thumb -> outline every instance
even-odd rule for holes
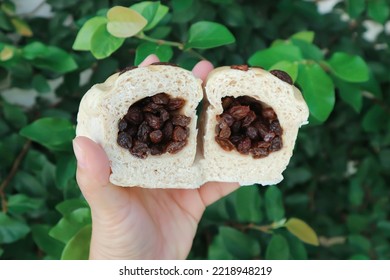
[[[108,158],[102,147],[87,137],[78,137],[73,140],[73,147],[75,155],[77,159],[77,181],[81,191],[88,202],[92,210],[100,212],[105,211],[115,210],[121,200],[122,192],[121,188],[113,185],[109,182],[109,177],[111,172]]]

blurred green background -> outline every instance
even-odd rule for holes
[[[390,2],[386,0],[305,1],[301,0],[253,1],[237,0],[178,0],[155,2],[108,0],[83,1],[67,0],[2,1],[0,5],[0,193],[1,202],[0,223],[0,259],[87,259],[91,224],[90,211],[79,190],[75,178],[76,163],[71,147],[79,102],[84,93],[95,83],[103,82],[109,75],[129,65],[137,64],[150,53],[156,53],[162,61],[171,61],[189,69],[202,58],[208,59],[216,66],[236,64],[249,64],[271,69],[281,69],[289,73],[303,93],[311,112],[310,123],[300,130],[292,159],[284,174],[285,179],[277,186],[266,187],[256,186],[242,188],[207,208],[195,238],[189,259],[390,259],[389,185],[390,179],[390,20]],[[121,39],[106,31],[106,14],[109,9],[118,5],[133,8],[147,20],[147,25]]]

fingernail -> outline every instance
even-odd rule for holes
[[[86,167],[86,163],[85,154],[81,147],[80,146],[75,139],[71,142],[73,143],[73,147],[74,153],[76,157],[78,166],[82,168],[84,168]]]

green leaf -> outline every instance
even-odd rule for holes
[[[361,235],[356,234],[348,236],[348,242],[351,247],[362,253],[369,254],[370,248],[371,248],[371,244],[369,240],[365,237]]]
[[[47,190],[43,184],[37,180],[37,176],[34,175],[34,176],[24,171],[19,171],[15,176],[13,182],[14,180],[14,186],[16,190],[20,193],[22,193],[30,197],[39,198],[45,198],[47,194]]]
[[[19,35],[27,37],[31,37],[33,34],[31,29],[27,23],[23,20],[19,18],[11,18],[11,22],[15,29],[15,30]]]
[[[382,130],[380,129],[385,129],[388,121],[388,117],[386,113],[382,107],[378,105],[373,105],[368,111],[365,115],[363,119],[362,125],[364,130],[367,132],[376,132]]]
[[[0,258],[4,252],[4,251],[1,247],[0,250]]]
[[[75,41],[72,47],[75,50],[82,50],[87,51],[91,50],[91,43],[92,37],[98,28],[106,24],[108,20],[104,17],[98,16],[90,19],[86,22],[84,24],[77,34]]]
[[[348,13],[351,18],[356,18],[360,16],[364,11],[366,6],[366,0],[346,0],[347,10]]]
[[[91,224],[91,216],[90,209],[86,208],[80,208],[71,212],[70,214],[66,215],[50,230],[49,235],[54,238],[66,244],[71,240],[71,238],[85,226]]]
[[[299,239],[304,242],[312,245],[317,246],[319,245],[319,241],[317,235],[313,229],[305,222],[297,218],[290,218],[285,224],[285,226],[290,233],[294,235]]]
[[[303,40],[296,39],[292,39],[291,42],[300,49],[301,52],[304,58],[307,59],[317,61],[317,62],[322,60],[324,57],[324,55],[322,51],[315,45],[311,43],[307,42]]]
[[[100,59],[105,58],[109,56],[118,49],[123,44],[124,40],[124,38],[118,38],[111,35],[107,30],[106,26],[102,25],[97,29],[92,37],[91,42],[91,51],[95,58]]]
[[[275,222],[280,220],[283,219],[285,214],[283,204],[281,191],[279,190],[277,186],[269,186],[266,191],[265,194],[265,203],[266,213],[269,220]]]
[[[45,77],[39,74],[35,74],[32,81],[32,85],[37,92],[42,93],[46,93],[50,92],[51,89],[50,86],[47,81]]]
[[[118,38],[124,38],[131,37],[135,35],[141,31],[146,25],[148,21],[144,17],[134,10],[125,7],[119,6],[115,6],[108,11],[107,14],[108,23],[107,24],[107,31],[112,35]]]
[[[265,256],[267,260],[285,260],[289,259],[290,253],[290,251],[289,246],[287,241],[282,235],[278,234],[274,234],[269,244],[268,245]]]
[[[56,206],[56,210],[60,212],[63,216],[66,216],[70,214],[75,210],[82,208],[90,208],[85,200],[86,199],[75,198],[77,199],[73,199],[65,200],[60,203]]]
[[[69,180],[75,177],[76,169],[76,160],[74,155],[72,154],[65,153],[61,153],[57,155],[56,181],[57,185],[62,189],[64,189],[67,185]]]
[[[367,255],[361,254],[355,254],[353,255],[348,259],[353,260],[370,260],[370,259]]]
[[[261,198],[260,194],[258,190],[258,186],[254,185],[255,186],[244,186],[239,188],[235,193],[236,202],[235,205],[237,205],[236,210],[237,217],[239,222],[245,222],[260,223],[263,219],[263,214],[261,208]],[[241,207],[244,206],[246,207]]]
[[[362,215],[352,214],[347,217],[347,226],[350,232],[353,233],[358,233],[364,230],[365,230],[369,223],[369,218]]]
[[[10,243],[14,242],[26,236],[30,231],[30,229],[27,224],[21,221],[11,217],[2,212],[0,212],[0,244],[3,243],[7,244]]]
[[[63,251],[61,258],[63,260],[87,260],[89,257],[89,251],[92,231],[92,227],[91,225],[87,225],[84,227],[73,237],[69,241],[66,245]]]
[[[299,61],[303,59],[300,49],[298,47],[291,44],[278,44],[278,45],[262,50],[256,52],[249,58],[248,63],[252,66],[260,66],[266,68],[264,69],[268,69],[273,65],[281,61],[285,61],[292,62]]]
[[[308,258],[307,252],[305,247],[303,243],[299,239],[294,236],[290,234],[286,234],[288,235],[283,237],[287,238],[286,239],[288,243],[290,251],[290,258],[294,260],[307,260]]]
[[[10,21],[9,17],[2,11],[0,11],[0,28],[6,30],[6,31],[10,31],[13,30],[13,26]]]
[[[331,70],[334,75],[343,80],[350,82],[363,82],[369,80],[369,72],[368,67],[364,60],[359,56],[351,55],[344,53],[337,52],[332,55],[328,62]]]
[[[222,226],[220,226],[218,235],[215,236],[209,248],[208,255],[209,259],[252,259],[260,254],[260,246],[258,242],[250,236],[243,233],[233,228]]]
[[[348,197],[349,203],[353,206],[358,206],[362,204],[364,199],[365,194],[362,186],[359,179],[357,178],[353,178],[355,179],[350,180],[348,193]]]
[[[130,8],[134,10],[140,14],[146,19],[148,23],[147,24],[143,30],[147,31],[155,27],[162,19],[167,13],[169,10],[168,6],[162,5],[159,3],[161,2],[144,1],[139,3],[138,3],[131,6]]]
[[[368,7],[368,16],[380,23],[385,23],[389,16],[390,12],[390,8],[389,3],[385,0],[370,0],[372,1],[367,1]]]
[[[165,62],[169,62],[173,55],[173,51],[171,46],[163,45],[159,45],[154,43],[148,42],[146,42],[139,45],[136,50],[135,60],[134,65],[139,65],[148,55],[152,54],[156,54],[160,60],[160,61]]]
[[[60,259],[64,246],[64,244],[50,236],[49,237],[50,225],[37,224],[32,226],[32,236],[34,241],[41,250],[52,257],[54,259]]]
[[[339,90],[339,94],[342,100],[352,107],[358,114],[361,110],[363,103],[363,96],[361,91],[358,87],[353,84],[338,80],[337,82],[336,80],[336,86]]]
[[[4,45],[0,53],[0,61],[7,61],[13,58],[14,56],[15,50],[16,49],[12,47],[7,45]]]
[[[46,46],[39,42],[34,42],[27,45],[23,48],[23,55],[26,59],[31,60],[31,63],[36,67],[41,69],[48,70],[60,73],[65,73],[77,69],[77,65],[75,61],[71,55],[65,51],[57,47],[51,46]]]
[[[3,105],[3,112],[5,120],[6,120],[13,126],[18,129],[19,129],[27,124],[27,118],[24,112],[17,106],[4,102]]]
[[[299,69],[299,73],[298,77],[297,82],[301,88],[306,102],[309,108],[311,115],[315,117],[318,121],[323,122],[328,118],[333,109],[335,102],[335,98],[334,87],[333,83],[331,79],[319,65],[315,63],[300,65]]]
[[[226,27],[221,24],[213,22],[205,21],[202,21],[192,24],[188,32],[188,40],[185,45],[185,49],[192,48],[205,49],[217,47],[224,45],[230,44],[235,42],[235,39],[233,35]]]
[[[44,201],[43,199],[31,198],[24,194],[16,194],[9,197],[7,202],[9,212],[13,214],[25,214],[40,209],[44,206]]]
[[[296,81],[298,74],[298,64],[294,62],[285,61],[281,61],[271,66],[269,70],[281,70],[289,74],[294,83]]]
[[[36,121],[25,127],[20,131],[20,135],[30,139],[37,142],[51,150],[62,151],[71,150],[71,142],[75,135],[75,130],[73,124],[68,121],[64,119],[50,118],[43,118]]]
[[[314,37],[315,37],[315,33],[312,31],[302,31],[294,34],[289,38],[294,39],[296,39],[304,41],[309,43],[313,43]]]

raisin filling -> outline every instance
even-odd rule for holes
[[[128,150],[134,156],[143,159],[149,155],[160,155],[166,153],[175,154],[184,148],[187,143],[189,135],[189,126],[191,118],[180,113],[181,109],[185,104],[185,100],[181,98],[171,98],[167,93],[160,93],[151,97],[147,97],[140,100],[130,106],[127,113],[118,123],[118,131],[117,142],[119,146]]]
[[[283,145],[282,138],[283,130],[275,112],[271,107],[265,107],[257,100],[248,96],[242,96],[235,98],[231,96],[222,98],[223,113],[216,116],[217,122],[215,139],[222,149],[229,151],[236,149],[240,154],[251,155],[254,159],[267,157],[272,152],[280,150]]]

